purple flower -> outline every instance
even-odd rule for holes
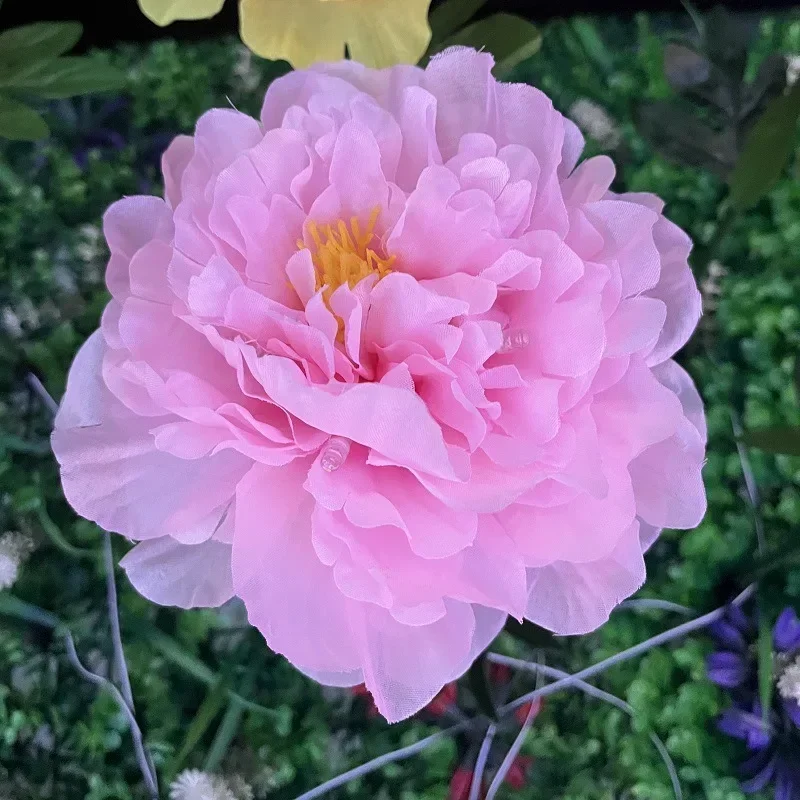
[[[764,715],[759,699],[757,655],[756,650],[757,625],[737,607],[730,607],[720,621],[711,626],[710,632],[719,648],[708,657],[707,672],[710,680],[728,691],[733,701],[732,706],[723,712],[718,721],[718,730],[731,737],[742,740],[751,754],[741,765],[742,790],[748,793],[760,792],[770,785],[774,786],[776,800],[800,800],[800,620],[793,609],[787,608],[781,613],[773,629],[773,637],[776,689],[772,708]]]
[[[718,721],[718,729],[732,737],[744,740],[750,750],[761,750],[768,746],[771,740],[769,725],[764,723],[760,704],[755,703],[751,711],[740,707],[735,707],[725,710]]]
[[[710,654],[707,663],[707,669],[708,677],[715,683],[722,687],[731,688],[742,686],[747,680],[750,666],[745,654],[725,651]]]
[[[793,608],[786,608],[779,617],[775,625],[773,632],[773,639],[776,650],[782,653],[792,653],[800,648],[800,620]]]

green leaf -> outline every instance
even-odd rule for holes
[[[166,769],[165,783],[170,783],[172,778],[178,773],[187,759],[221,711],[229,695],[228,691],[222,679],[218,679],[212,686],[191,722],[185,736],[180,750]]]
[[[240,727],[245,706],[237,696],[232,696],[225,714],[205,759],[203,766],[204,772],[213,773],[217,771],[222,763]]]
[[[40,114],[26,105],[4,95],[0,95],[0,136],[12,140],[33,141],[47,137],[49,133],[48,125]]]
[[[78,22],[41,22],[9,29],[0,34],[0,77],[7,77],[39,63],[54,60],[74,47],[82,35],[82,25]]]
[[[173,664],[202,682],[212,686],[216,679],[215,673],[202,661],[186,651],[173,639],[160,631],[153,629],[150,640],[151,644],[169,661]]]
[[[486,50],[494,56],[496,62],[495,71],[499,76],[507,73],[524,60],[533,55],[540,49],[542,39],[541,34],[537,27],[523,18],[508,13],[499,13],[484,19],[480,20],[466,27],[447,40],[446,46],[459,45],[468,46],[480,50]]]
[[[594,62],[605,74],[610,74],[614,67],[612,59],[606,46],[599,34],[594,23],[589,19],[577,17],[572,19],[570,23],[573,30],[590,60]]]
[[[91,550],[78,547],[69,542],[49,515],[41,499],[36,496],[29,510],[35,515],[44,533],[54,546],[63,553],[73,558],[80,559],[96,559],[96,553]]]
[[[787,93],[773,99],[749,132],[745,144],[730,178],[730,194],[733,204],[741,210],[748,208],[768,193],[777,181],[795,148],[797,122],[800,115],[800,83],[796,83]]]
[[[468,678],[469,684],[479,709],[485,715],[493,720],[497,718],[497,713],[489,685],[488,680],[485,655],[481,654],[473,663],[468,672]]]
[[[458,31],[465,24],[486,4],[487,0],[445,0],[431,12],[429,20],[432,31],[432,41],[436,43],[441,42]]]
[[[25,622],[39,625],[51,629],[57,628],[61,623],[55,615],[34,605],[23,601],[3,591],[0,595],[0,614],[12,617]]]
[[[39,64],[36,68],[2,82],[6,86],[16,90],[30,92],[46,99],[59,99],[81,94],[118,90],[124,86],[125,74],[113,66],[84,57],[65,57],[56,60]]]
[[[800,456],[800,426],[773,426],[750,430],[744,434],[743,439],[748,445],[773,453]]]
[[[765,615],[762,611],[759,615],[758,653],[758,675],[759,693],[762,709],[762,716],[765,726],[768,722],[772,703],[774,667],[772,644],[772,632]]]

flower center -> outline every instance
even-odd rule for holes
[[[316,290],[323,289],[323,298],[328,306],[332,293],[345,283],[352,289],[361,281],[374,274],[379,280],[389,274],[396,257],[381,257],[371,245],[376,237],[374,232],[380,209],[376,208],[372,213],[364,231],[357,217],[350,218],[349,225],[343,219],[331,225],[319,226],[313,221],[307,222],[307,230],[313,241],[311,253],[316,273]],[[306,249],[306,244],[302,241],[297,242],[299,249]]]

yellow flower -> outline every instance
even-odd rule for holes
[[[241,36],[246,45],[258,55],[272,59],[285,59],[299,69],[318,61],[334,61],[343,58],[346,44],[351,58],[372,67],[385,67],[400,63],[416,63],[426,51],[431,35],[427,17],[430,0],[240,0]],[[166,25],[178,19],[198,19],[213,16],[221,9],[224,0],[139,0],[142,10],[155,24]]]
[[[193,20],[209,18],[217,14],[224,4],[224,0],[139,0],[140,8],[149,19],[159,26],[165,26],[177,20]]]

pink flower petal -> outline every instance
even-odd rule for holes
[[[230,565],[231,546],[211,539],[200,544],[181,544],[168,536],[162,536],[136,545],[120,562],[133,586],[146,598],[160,605],[176,606],[181,608],[214,607],[222,605],[233,597],[233,590]],[[213,564],[215,569],[209,569],[209,564]]]
[[[312,548],[310,522],[314,499],[301,487],[308,464],[299,460],[288,466],[277,468],[255,466],[239,484],[236,499],[236,527],[232,559],[234,589],[246,605],[250,622],[260,630],[273,650],[284,655],[300,670],[345,676],[359,669],[360,664],[349,618],[351,604],[335,586],[331,571],[320,562]]]
[[[637,591],[645,580],[645,569],[639,538],[638,524],[634,522],[626,531],[613,551],[607,556],[597,561],[580,564],[559,561],[547,566],[529,570],[530,587],[526,613],[527,619],[560,635],[584,634],[594,630],[607,621],[611,612],[622,601]]]

